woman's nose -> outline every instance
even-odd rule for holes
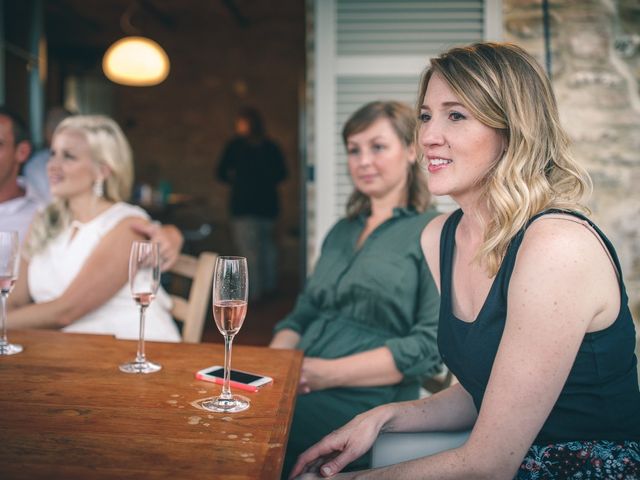
[[[372,159],[372,155],[370,152],[366,151],[362,151],[356,158],[356,164],[362,166],[368,165],[371,163]]]
[[[443,131],[435,121],[431,120],[431,121],[427,123],[423,123],[420,128],[419,135],[419,141],[422,146],[426,147],[436,145],[441,145],[445,143]]]
[[[50,155],[49,159],[46,167],[48,172],[50,169],[58,167],[59,161],[55,155]]]

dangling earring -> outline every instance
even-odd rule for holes
[[[93,191],[94,195],[98,198],[103,198],[104,196],[104,179],[100,178],[94,182],[93,187]]]

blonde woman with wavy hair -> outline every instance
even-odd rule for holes
[[[431,60],[420,87],[418,104],[420,125],[418,135],[432,195],[450,195],[461,208],[427,223],[421,238],[422,250],[441,294],[438,342],[440,354],[460,383],[423,400],[384,405],[364,413],[302,454],[292,474],[315,472],[328,477],[370,448],[379,432],[454,431],[471,430],[465,442],[435,454],[427,442],[421,457],[420,438],[414,438],[406,453],[407,461],[371,470],[357,478],[448,479],[517,479],[640,478],[640,407],[634,327],[615,249],[603,233],[585,216],[581,198],[591,188],[588,176],[570,154],[567,138],[560,125],[555,99],[546,75],[531,55],[512,44],[482,43],[452,49]],[[331,478],[354,478],[349,472]]]
[[[130,146],[119,126],[110,118],[99,115],[67,117],[56,129],[52,140],[51,155],[47,168],[53,202],[33,220],[26,242],[26,253],[19,278],[9,305],[9,328],[58,328],[72,332],[110,334],[122,338],[138,339],[138,324],[136,310],[125,285],[128,277],[128,259],[132,240],[143,239],[138,230],[149,231],[148,215],[138,207],[127,204],[133,180],[133,166]],[[169,312],[171,306],[167,293],[161,292],[150,308],[145,336],[151,340],[179,341],[180,336]]]
[[[503,152],[477,182],[482,188],[482,196],[492,214],[486,221],[482,247],[478,250],[476,259],[485,265],[491,276],[496,273],[511,239],[536,214],[550,208],[582,211],[588,211],[581,201],[591,190],[591,181],[586,171],[571,155],[568,138],[561,127],[555,99],[549,83],[540,81],[546,75],[536,60],[528,55],[509,55],[497,50],[487,49],[479,56],[452,55],[433,60],[431,68],[425,71],[419,89],[419,98],[423,99],[431,77],[436,73],[443,78],[454,94],[478,121],[500,133],[505,142]],[[501,64],[505,67],[495,70],[490,68],[492,64]]]
[[[69,131],[83,132],[84,138],[88,145],[96,170],[96,174],[93,186],[94,194],[97,190],[101,195],[90,195],[88,205],[96,211],[100,209],[100,204],[106,204],[128,200],[133,182],[133,166],[131,149],[119,126],[110,118],[97,115],[77,115],[69,117],[59,124],[54,134]],[[49,240],[54,237],[71,222],[71,213],[68,200],[64,197],[53,195],[53,201],[42,214],[36,216],[32,224],[29,240],[26,246],[28,255],[36,253],[45,247]]]

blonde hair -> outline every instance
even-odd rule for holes
[[[89,146],[91,157],[96,166],[106,166],[110,172],[104,182],[104,199],[113,202],[125,201],[129,199],[133,181],[133,165],[131,148],[124,134],[116,122],[108,117],[100,115],[74,115],[63,120],[55,130],[54,135],[66,130],[72,130],[83,135]],[[71,221],[71,215],[67,201],[63,200],[54,200],[50,205],[36,216],[32,224],[27,249],[27,255],[32,255],[42,250],[50,240],[56,237]]]
[[[475,260],[483,264],[492,277],[497,273],[511,239],[538,213],[550,208],[588,212],[582,201],[583,197],[591,192],[592,184],[588,172],[571,156],[568,137],[561,126],[556,101],[549,81],[543,69],[531,55],[516,45],[504,43],[477,43],[469,46],[454,48],[432,59],[420,82],[418,105],[422,103],[430,79],[437,73],[448,85],[459,99],[480,122],[496,130],[504,136],[506,148],[504,155],[495,162],[481,181],[483,198],[491,214],[491,219],[485,224],[484,239]]]
[[[365,130],[378,120],[383,118],[388,120],[399,139],[408,148],[414,145],[417,122],[417,117],[410,107],[400,102],[394,101],[374,101],[363,106],[355,112],[351,116],[345,123],[342,132],[342,139],[346,148],[349,137]],[[418,212],[423,212],[431,204],[431,196],[428,190],[426,178],[423,167],[417,162],[413,162],[407,172],[407,205],[414,208]],[[354,218],[361,214],[370,210],[371,206],[370,198],[356,189],[352,193],[347,203],[347,218]]]

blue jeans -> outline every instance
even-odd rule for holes
[[[249,300],[258,300],[263,294],[273,292],[277,287],[277,250],[273,238],[275,220],[266,218],[251,216],[243,216],[241,217],[233,217],[231,222],[233,236],[239,255],[246,257],[249,271]]]

